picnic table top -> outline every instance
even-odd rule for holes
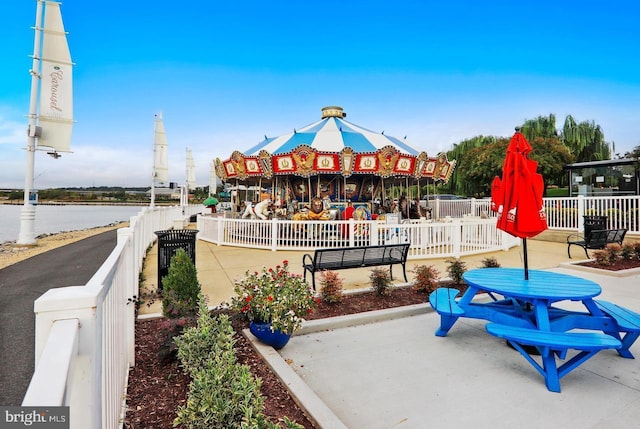
[[[529,280],[524,279],[524,270],[520,268],[481,268],[468,271],[462,276],[466,283],[471,287],[515,298],[532,299],[543,299],[553,302],[563,300],[581,300],[595,297],[601,293],[601,287],[593,281],[582,278],[564,274],[540,270],[529,270]]]

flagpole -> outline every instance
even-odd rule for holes
[[[34,48],[32,68],[30,71],[31,77],[31,84],[28,133],[26,150],[27,154],[25,175],[24,202],[21,212],[20,219],[20,232],[17,240],[17,244],[24,245],[32,245],[36,243],[35,236],[35,222],[36,210],[35,205],[30,203],[30,194],[34,184],[34,174],[36,139],[39,136],[37,124],[37,108],[38,92],[40,80],[40,56],[42,32],[43,1],[37,1],[35,28]]]

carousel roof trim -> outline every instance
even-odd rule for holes
[[[245,152],[247,156],[255,156],[262,150],[275,154],[287,153],[299,146],[305,144],[319,151],[330,152],[338,152],[345,147],[350,147],[357,152],[373,152],[389,145],[393,146],[402,153],[413,155],[418,155],[419,151],[406,142],[397,138],[379,133],[357,125],[335,116],[331,116],[312,123],[292,132],[273,138],[267,138]]]

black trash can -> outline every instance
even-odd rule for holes
[[[158,279],[157,288],[158,292],[162,292],[162,278],[168,274],[171,259],[179,249],[184,249],[190,257],[195,265],[196,259],[196,237],[198,230],[189,229],[187,230],[167,230],[154,232],[158,238]]]
[[[608,216],[584,216],[584,238],[589,237],[591,231],[596,230],[600,230],[607,229],[607,224]]]

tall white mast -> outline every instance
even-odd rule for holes
[[[43,1],[37,1],[35,28],[34,46],[32,67],[30,71],[31,77],[31,84],[30,101],[28,119],[29,117],[27,144],[26,150],[27,154],[25,178],[24,199],[24,204],[21,210],[20,223],[20,232],[17,240],[17,244],[30,245],[35,244],[35,232],[34,228],[36,211],[35,206],[30,203],[29,198],[34,182],[34,171],[37,128],[37,105],[40,74],[40,52],[42,33]]]

